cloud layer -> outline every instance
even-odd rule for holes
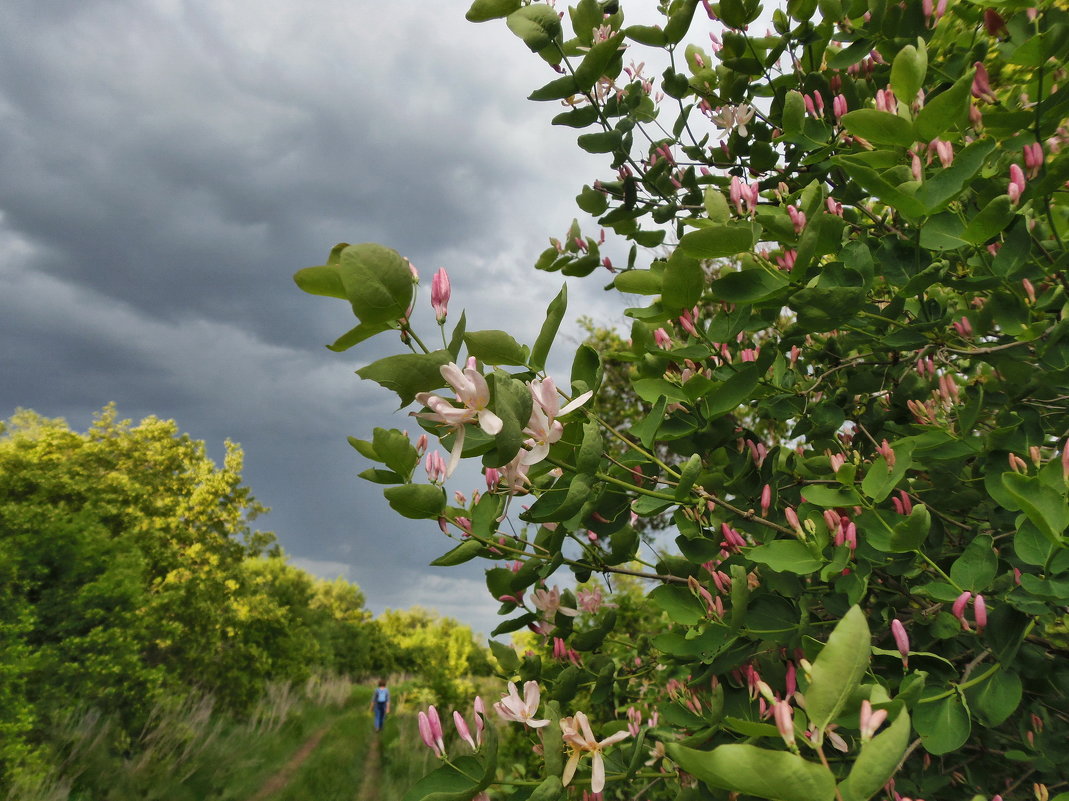
[[[228,436],[246,447],[246,480],[273,511],[264,521],[298,563],[329,576],[341,574],[363,586],[372,608],[430,605],[487,631],[495,604],[483,592],[480,566],[446,570],[422,567],[449,547],[434,526],[400,519],[390,512],[377,488],[355,478],[367,465],[344,441],[347,434],[366,435],[374,425],[406,427],[406,418],[390,416],[395,399],[351,372],[396,346],[375,341],[340,356],[321,347],[354,324],[346,304],[300,294],[289,279],[295,269],[320,262],[335,242],[377,241],[397,248],[429,275],[445,265],[453,278],[455,307],[468,306],[472,328],[502,327],[530,342],[562,279],[529,269],[548,236],[562,234],[574,215],[573,195],[597,174],[598,162],[576,151],[572,132],[547,125],[556,108],[529,103],[524,96],[553,75],[500,25],[470,26],[457,8],[363,0],[299,5],[271,0],[212,3],[205,0],[88,0],[62,10],[33,0],[8,0],[0,8],[0,332],[6,345],[0,358],[0,414],[22,405],[85,427],[93,412],[114,399],[125,416],[171,416],[219,456]],[[611,314],[595,279],[570,285],[574,308],[607,321]]]

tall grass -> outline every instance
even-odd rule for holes
[[[120,736],[114,722],[92,710],[83,710],[55,721],[49,736],[55,756],[51,770],[38,770],[15,779],[6,796],[7,801],[221,801],[245,801],[268,779],[312,733],[338,716],[339,708],[350,702],[356,710],[363,709],[370,697],[370,689],[354,687],[347,678],[319,677],[298,690],[286,684],[271,685],[248,720],[239,721],[214,713],[211,697],[194,695],[169,700],[154,707],[143,730],[129,741]]]

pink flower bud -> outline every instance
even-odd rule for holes
[[[787,746],[793,750],[797,747],[795,743],[795,733],[793,719],[793,714],[789,702],[785,701],[776,701],[773,706],[773,714],[776,726],[780,734]]]
[[[451,293],[450,281],[447,273],[444,268],[440,268],[432,278],[431,295],[431,301],[432,307],[435,312],[438,323],[441,324],[445,322]]]
[[[786,507],[784,513],[789,525],[800,535],[802,531],[802,528],[796,512],[792,507]]]
[[[1063,471],[1063,480],[1069,480],[1069,439],[1067,439],[1062,448],[1061,455],[1061,463]]]
[[[982,62],[978,61],[974,64],[976,71],[972,85],[972,93],[974,97],[994,103],[997,99],[992,90],[988,73]]]
[[[837,94],[833,100],[833,113],[837,122],[847,113],[848,109],[847,100],[843,94]]]
[[[911,154],[911,173],[915,181],[921,181],[923,178],[923,166],[920,158],[917,153],[913,152]]]
[[[453,717],[455,726],[460,737],[471,745],[472,749],[476,749],[476,745],[471,735],[466,722],[463,717],[459,712],[454,710]]]
[[[501,478],[500,470],[491,467],[485,469],[485,479],[488,491],[493,492],[497,486]]]
[[[1033,304],[1036,302],[1036,295],[1034,286],[1030,280],[1026,278],[1022,278],[1022,287],[1030,303]]]
[[[763,487],[761,492],[760,503],[762,515],[766,515],[771,505],[771,488],[769,484],[765,484]]]
[[[875,99],[877,111],[878,110],[893,114],[897,114],[897,101],[891,89],[881,89],[876,91]]]
[[[672,341],[671,337],[663,327],[656,329],[653,335],[655,343],[662,349],[669,349],[672,345]]]
[[[987,617],[986,602],[981,594],[977,594],[974,601],[974,618],[978,632],[981,632],[987,626]]]
[[[1037,142],[1024,147],[1023,155],[1028,178],[1033,178],[1037,177],[1043,164],[1044,159],[1042,147],[1040,143]]]
[[[954,157],[953,148],[952,144],[947,141],[939,139],[934,139],[932,144],[942,166],[946,168],[952,165]]]
[[[446,475],[446,464],[443,458],[437,450],[427,453],[425,461],[425,468],[429,479],[432,483],[439,484],[445,481]]]
[[[966,591],[959,595],[952,605],[952,614],[959,619],[963,628],[969,631],[969,627],[964,615],[964,611],[972,596],[972,592]]]
[[[887,718],[888,714],[886,709],[873,711],[870,702],[866,699],[861,702],[860,723],[859,727],[862,742],[868,742]]]
[[[440,723],[435,709],[432,705],[427,712],[422,711],[418,712],[418,728],[423,742],[440,758],[444,757],[445,752]]]
[[[908,635],[903,624],[897,618],[892,620],[891,625],[891,632],[897,647],[902,657],[904,667],[908,667],[908,658],[910,650],[910,644]]]
[[[1011,164],[1009,170],[1010,179],[1007,190],[1009,196],[1012,204],[1017,204],[1026,187],[1026,181],[1025,176],[1019,165],[1015,164]]]

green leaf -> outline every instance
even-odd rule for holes
[[[426,484],[408,484],[400,486],[391,487],[384,490],[384,495],[392,508],[404,517],[411,519],[434,519],[440,516],[446,507],[446,497],[442,487]]]
[[[664,379],[656,378],[634,380],[632,385],[635,392],[641,399],[651,404],[662,398],[678,402],[689,403],[690,399],[682,387]]]
[[[489,376],[491,394],[491,408],[502,421],[502,429],[494,438],[494,451],[483,456],[485,466],[499,467],[508,464],[517,454],[525,439],[523,428],[529,423],[533,401],[527,386],[522,382],[501,371],[496,371]]]
[[[611,65],[619,56],[622,42],[624,37],[622,33],[618,32],[605,40],[595,43],[586,54],[575,70],[575,78],[579,91],[588,91],[603,77],[612,69]],[[602,19],[600,12],[597,12],[598,20]],[[595,26],[591,26],[591,32]]]
[[[814,557],[810,551],[802,542],[795,540],[777,540],[767,544],[748,549],[745,553],[750,560],[765,565],[778,572],[787,572],[803,575],[813,573],[822,567],[823,561]]]
[[[484,731],[485,741],[482,750],[482,760],[472,756],[463,756],[453,759],[453,767],[463,777],[440,779],[423,787],[426,777],[406,794],[403,801],[469,801],[493,782],[497,767],[498,738],[494,727],[488,725]],[[433,775],[450,766],[443,766],[430,775]],[[461,788],[462,781],[467,783]]]
[[[406,261],[394,250],[372,243],[347,246],[341,253],[339,265],[340,277],[355,314],[362,322],[370,324],[393,322],[403,318],[412,302],[414,288],[412,274]]]
[[[551,124],[556,125],[561,125],[576,128],[584,128],[596,122],[598,118],[598,106],[586,105],[558,114],[551,120]]]
[[[419,461],[419,454],[403,431],[395,429],[386,429],[376,427],[373,431],[372,445],[379,458],[387,467],[406,478],[410,477],[413,470]]]
[[[1016,213],[1011,203],[1008,195],[1003,194],[995,197],[975,216],[969,221],[961,237],[973,245],[981,245],[1001,232],[1012,220]]]
[[[573,75],[566,75],[549,82],[531,93],[527,99],[534,101],[544,101],[564,99],[576,94],[580,91],[580,87]]]
[[[855,604],[840,620],[812,666],[810,685],[806,693],[806,708],[810,721],[822,735],[825,728],[837,715],[859,684],[869,664],[871,643],[869,629],[863,611]]]
[[[703,202],[708,219],[715,223],[722,225],[727,224],[731,219],[731,213],[727,199],[721,190],[711,187],[706,189],[703,195]]]
[[[814,485],[806,485],[802,491],[805,502],[827,508],[855,506],[859,504],[860,499],[856,492],[853,488],[845,488],[826,485]]]
[[[956,692],[937,701],[927,702],[924,698],[914,707],[913,725],[922,740],[922,744],[929,753],[936,756],[956,751],[968,740],[971,729],[970,716]],[[939,688],[931,688],[930,693],[939,693]]]
[[[997,727],[1007,720],[1020,704],[1023,694],[1023,684],[1019,675],[1001,668],[982,683],[969,688],[967,692],[970,709],[982,725],[989,727]]]
[[[379,323],[370,325],[362,322],[341,336],[332,344],[325,346],[330,350],[336,352],[342,352],[371,337],[386,330],[390,330],[391,326],[383,323]]]
[[[343,299],[348,299],[337,266],[331,265],[322,265],[302,269],[296,272],[293,277],[295,282],[300,289],[310,294]]]
[[[480,22],[507,17],[521,7],[521,0],[475,0],[464,16],[470,22]]]
[[[381,461],[371,442],[350,436],[347,439],[350,445],[362,455],[367,458],[373,461]]]
[[[662,27],[638,25],[633,25],[628,27],[624,30],[625,36],[635,42],[641,44],[654,47],[663,47],[666,43],[664,32]]]
[[[588,185],[584,185],[582,192],[576,198],[576,204],[585,212],[596,217],[602,215],[608,207],[609,203],[609,199],[606,193],[600,191]]]
[[[536,787],[532,794],[528,797],[527,801],[560,801],[565,795],[566,791],[560,779],[557,775],[549,775]]]
[[[365,470],[358,474],[358,477],[379,484],[399,484],[404,482],[405,478],[392,471],[374,468]]]
[[[711,283],[711,293],[715,299],[733,303],[754,303],[774,296],[788,285],[788,279],[782,274],[759,268],[754,268],[725,274]]]
[[[954,583],[967,590],[977,593],[982,593],[987,589],[997,573],[998,560],[993,550],[993,541],[991,536],[986,534],[978,534],[971,539],[961,554],[951,566],[950,576]]]
[[[910,719],[906,710],[902,709],[891,725],[867,743],[864,744],[848,775],[838,786],[843,801],[866,801],[881,790],[894,773],[899,761],[908,747],[910,731]]]
[[[925,105],[918,113],[914,123],[918,138],[923,141],[929,141],[941,136],[948,129],[964,124],[967,119],[971,100],[971,86],[975,71],[970,70],[946,91],[930,99],[926,99]]]
[[[484,546],[477,540],[469,539],[464,541],[446,553],[431,562],[430,565],[435,566],[455,566],[466,562],[476,557]]]
[[[703,409],[707,418],[712,419],[731,412],[750,397],[760,378],[761,374],[756,363],[749,363],[739,369],[737,373],[731,377],[720,386],[711,388],[704,398]]]
[[[939,251],[954,250],[968,245],[969,243],[964,237],[964,226],[959,218],[955,214],[947,213],[934,216],[925,222],[920,231],[920,243],[921,247]]]
[[[895,455],[894,469],[888,470],[886,461],[883,456],[878,457],[873,463],[866,474],[861,486],[862,492],[877,503],[884,501],[891,493],[904,476],[906,472],[912,465],[913,443],[895,443],[891,445]]]
[[[701,472],[703,466],[700,454],[692,454],[683,467],[680,473],[680,477],[674,492],[674,497],[678,500],[684,500],[687,496]]]
[[[619,291],[632,294],[651,295],[660,294],[664,273],[646,269],[635,269],[623,271],[617,274],[614,279],[613,284]]]
[[[754,237],[753,229],[747,225],[722,225],[704,227],[686,234],[680,239],[678,247],[686,254],[699,259],[726,258],[749,252],[753,245]]]
[[[895,96],[903,103],[910,107],[916,100],[918,92],[923,85],[927,66],[927,55],[923,40],[918,39],[919,48],[912,45],[907,45],[901,49],[892,62],[890,81]]]
[[[697,304],[701,297],[705,284],[705,274],[698,258],[689,256],[677,248],[669,258],[664,272],[661,304],[666,311],[675,312],[681,309],[690,309]]]
[[[803,130],[805,115],[804,99],[801,93],[795,90],[791,90],[786,93],[781,119],[781,126],[786,136],[792,138],[800,136]]]
[[[445,350],[440,350],[427,354],[402,354],[386,357],[376,361],[356,371],[361,378],[372,380],[384,387],[398,393],[402,408],[413,401],[417,393],[437,389],[447,385],[440,371],[440,367],[453,361],[451,354]]]
[[[468,353],[487,365],[525,365],[528,353],[525,348],[521,345],[507,332],[499,330],[485,330],[469,332],[464,335],[464,340]]]
[[[1062,534],[1069,525],[1069,507],[1064,496],[1048,486],[1040,482],[1038,478],[1007,472],[1002,475],[1002,484],[1007,491],[1018,503],[1021,509],[1033,524],[1056,545],[1063,545]]]
[[[918,218],[924,216],[926,209],[925,205],[916,198],[891,184],[873,169],[858,163],[843,159],[836,161],[853,180],[861,187],[877,198],[883,203],[896,209],[909,217]]]
[[[706,752],[672,743],[666,745],[669,756],[685,770],[709,786],[773,801],[831,801],[835,795],[835,778],[829,769],[793,753],[769,750],[746,744],[725,744]]]
[[[653,407],[643,420],[636,424],[631,426],[630,432],[633,436],[638,437],[643,446],[647,448],[651,447],[653,441],[661,425],[664,421],[664,411],[669,400],[661,394],[653,403]]]
[[[891,113],[874,109],[861,109],[844,114],[841,121],[844,127],[852,134],[873,143],[895,145],[903,147],[911,147],[917,139],[909,121]]]
[[[451,355],[452,361],[457,362],[459,358],[460,351],[463,344],[463,338],[466,331],[466,312],[463,310],[450,338],[447,350]]]
[[[657,587],[646,596],[663,611],[675,622],[687,626],[694,625],[705,618],[706,611],[703,605],[686,586],[675,584],[664,584]]]
[[[957,154],[951,166],[938,171],[924,182],[918,190],[915,201],[924,204],[926,212],[930,214],[940,210],[960,194],[967,183],[971,182],[982,167],[986,158],[997,146],[992,138],[983,138],[970,144]]]
[[[889,550],[896,553],[911,552],[920,548],[928,536],[931,526],[931,519],[930,514],[926,506],[922,504],[916,504],[908,516],[896,523],[890,539]]]
[[[586,134],[582,134],[577,137],[577,142],[580,148],[590,153],[597,154],[611,153],[622,145],[622,132],[615,130]]]
[[[528,363],[535,370],[540,370],[544,368],[550,350],[555,339],[567,308],[567,284],[564,284],[561,290],[549,305],[547,309],[546,318],[532,349]]]
[[[555,10],[547,4],[541,3],[535,3],[521,8],[509,14],[506,21],[509,28],[515,34],[520,37],[532,52],[537,52],[551,45],[560,35],[562,30],[560,20]]]

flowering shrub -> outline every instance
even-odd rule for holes
[[[448,327],[449,280],[436,275],[431,296],[445,347],[431,350],[409,323],[415,288],[406,260],[382,245],[338,245],[326,264],[296,273],[302,290],[350,301],[360,323],[331,347],[340,351],[390,330],[411,350],[370,363],[357,373],[395,393],[452,458],[428,457],[429,483],[418,472],[427,441],[382,428],[352,446],[380,466],[365,472],[400,515],[436,521],[458,543],[435,564],[491,559],[486,582],[506,618],[496,634],[531,626],[546,639],[543,655],[494,648],[504,671],[525,683],[497,706],[504,716],[537,728],[541,774],[498,786],[495,744],[431,774],[407,798],[461,801],[490,790],[512,798],[724,798],[729,793],[781,801],[1024,796],[1069,798],[1069,639],[1065,630],[1069,592],[1069,374],[1067,76],[1069,13],[1062,3],[790,0],[763,35],[750,30],[762,10],[757,0],[663,0],[661,25],[627,25],[620,2],[584,0],[566,11],[522,0],[474,0],[468,19],[504,21],[557,74],[530,98],[565,104],[553,123],[579,129],[578,146],[609,161],[611,173],[583,188],[576,203],[601,223],[603,235],[584,236],[578,224],[539,256],[535,267],[576,277],[607,270],[617,291],[649,300],[625,310],[633,322],[626,348],[605,357],[627,364],[645,413],[625,422],[602,420],[593,410],[605,367],[597,350],[578,347],[565,392],[544,371],[568,298],[562,289],[530,347],[501,331]],[[619,615],[559,588],[558,570],[585,581],[594,573],[640,575],[652,583],[644,603],[664,620],[650,636],[656,660],[608,647]],[[653,562],[642,559],[632,516],[672,515],[677,549]],[[453,506],[440,485],[460,459],[482,459],[489,491]],[[602,254],[606,230],[633,243],[625,265]],[[531,533],[511,534],[499,523],[516,512]]]

